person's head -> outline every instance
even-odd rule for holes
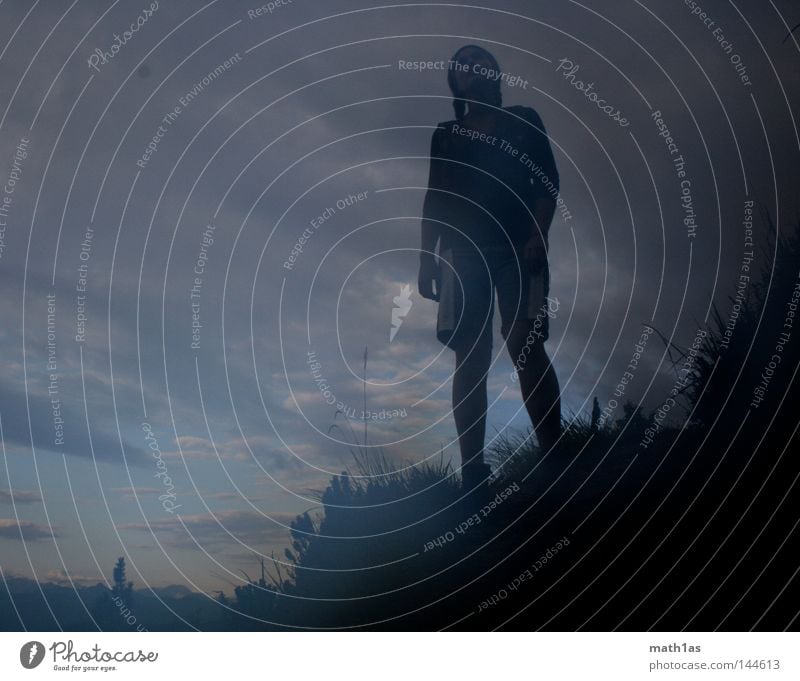
[[[476,45],[467,45],[460,48],[452,57],[448,74],[448,84],[454,98],[453,104],[457,119],[463,118],[467,110],[468,100],[472,100],[498,107],[502,105],[500,70],[499,64],[493,55],[486,50]]]

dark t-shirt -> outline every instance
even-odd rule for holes
[[[480,137],[481,132],[467,128],[462,121],[453,120],[439,124],[432,137],[429,185],[423,208],[423,220],[436,220],[441,235],[440,248],[477,249],[511,247],[518,248],[529,239],[534,228],[533,211],[537,197],[546,197],[555,202],[559,188],[558,174],[546,131],[537,112],[530,107],[512,106],[498,111],[495,130]]]

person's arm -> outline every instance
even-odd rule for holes
[[[540,175],[533,172],[531,176],[532,184],[529,205],[533,214],[531,226],[531,237],[525,248],[525,257],[542,265],[547,255],[549,230],[555,210],[560,189],[558,172],[547,133],[539,115],[535,110],[527,108],[525,117],[528,122],[528,153],[541,171]]]
[[[444,170],[442,166],[443,162],[439,157],[442,139],[444,132],[443,128],[437,127],[432,136],[431,143],[428,189],[425,195],[421,225],[420,268],[418,282],[418,288],[421,295],[426,298],[438,301],[439,269],[435,252],[441,235],[440,210],[442,195],[439,189],[443,187],[442,174]],[[437,285],[434,292],[434,281]]]
[[[534,217],[531,234],[533,236],[539,236],[540,229],[546,243],[549,232],[549,230],[556,207],[556,200],[549,196],[547,197],[538,197],[535,201],[533,209],[533,213]]]

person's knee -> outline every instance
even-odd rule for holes
[[[456,362],[457,367],[465,363],[473,364],[480,363],[489,364],[491,360],[492,346],[492,340],[491,335],[485,333],[475,340],[475,338],[463,340],[455,346]]]
[[[491,362],[487,361],[483,358],[474,356],[470,356],[459,363],[456,367],[455,372],[458,377],[464,379],[468,379],[472,382],[477,382],[481,380],[485,380],[488,374],[490,368]]]
[[[512,361],[518,371],[526,367],[537,366],[547,359],[544,347],[544,340],[543,335],[530,325],[521,323],[512,326],[507,335],[506,342]]]
[[[458,379],[464,381],[476,384],[482,381],[486,380],[491,364],[491,355],[486,355],[483,353],[473,352],[461,358],[456,364],[455,373]]]

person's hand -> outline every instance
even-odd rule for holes
[[[439,296],[441,284],[440,267],[437,263],[434,255],[424,254],[420,260],[420,267],[418,279],[418,287],[420,295],[424,298],[436,301],[439,301]]]
[[[523,245],[522,252],[523,260],[531,265],[535,273],[539,271],[547,264],[547,248],[545,243],[538,234],[533,236]]]

